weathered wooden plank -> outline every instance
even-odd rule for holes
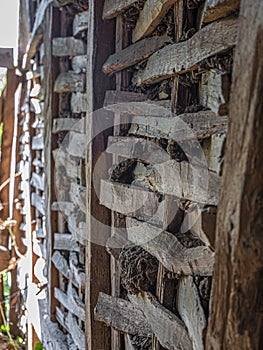
[[[38,174],[34,173],[33,172],[30,183],[31,185],[32,186],[42,191],[44,191],[44,179],[43,175]]]
[[[141,309],[147,321],[151,327],[153,332],[156,336],[161,345],[167,349],[172,350],[176,349],[181,350],[192,350],[193,348],[192,343],[190,339],[187,331],[183,322],[174,314],[161,305],[151,293],[141,293],[137,295],[129,295],[129,299],[131,300],[134,305]]]
[[[87,63],[88,56],[86,55],[79,55],[72,58],[72,69],[77,73],[85,72],[86,71]]]
[[[84,331],[79,327],[79,325],[77,320],[69,311],[67,319],[67,324],[71,335],[74,342],[78,347],[79,349],[83,349],[85,346],[85,335]]]
[[[86,213],[86,187],[76,184],[78,183],[72,182],[70,186],[70,193],[69,191],[70,198],[74,204],[78,211],[79,209],[84,213]]]
[[[73,239],[72,235],[67,233],[68,234],[59,233],[55,233],[54,238],[54,249],[57,250],[74,251],[79,252],[79,246]]]
[[[34,192],[31,195],[31,202],[32,206],[33,206],[39,211],[41,215],[45,215],[46,214],[45,209],[44,200],[41,196]]]
[[[204,27],[188,40],[183,42],[169,45],[153,54],[149,59],[146,67],[143,71],[139,71],[135,80],[138,85],[155,83],[159,81],[170,77],[178,73],[181,73],[194,68],[202,61],[207,58],[214,55],[232,48],[235,46],[237,34],[237,20],[231,18],[218,21],[210,24]]]
[[[9,68],[13,68],[13,49],[11,48],[0,48],[0,66],[3,67]]]
[[[86,113],[88,109],[88,103],[87,94],[85,93],[75,92],[77,93],[72,93],[71,98],[70,104],[72,113],[81,113],[85,112]]]
[[[54,87],[54,92],[58,93],[71,92],[84,92],[85,88],[85,76],[82,74],[77,74],[73,71],[70,71],[66,72],[60,73],[55,82]]]
[[[87,230],[86,223],[83,221],[79,221],[78,217],[75,216],[77,215],[70,215],[67,219],[68,223],[68,227],[73,236],[76,241],[83,245],[85,245],[87,241]]]
[[[73,35],[76,36],[77,36],[82,32],[88,29],[88,18],[89,12],[87,11],[82,11],[84,12],[77,13],[74,18],[73,25]]]
[[[204,276],[211,275],[213,271],[214,254],[207,246],[200,246],[192,248],[185,248],[174,235],[157,227],[156,227],[145,222],[141,222],[135,219],[127,217],[126,220],[128,239],[135,244],[139,244],[144,249],[157,258],[164,267],[173,272],[178,274],[187,275],[195,274]]]
[[[43,319],[42,327],[41,327],[43,338],[43,344],[46,350],[68,350],[67,337],[59,328],[57,323],[51,322],[49,316],[45,315]]]
[[[80,119],[66,118],[59,118],[57,119],[53,119],[53,126],[52,133],[56,134],[57,133],[64,131],[75,131],[81,133],[83,133],[85,129],[84,125],[85,121],[85,119],[84,118]]]
[[[170,7],[174,4],[175,0],[147,0],[142,11],[141,11],[134,30],[132,34],[132,41],[135,42],[143,37],[148,35],[152,33]]]
[[[81,172],[79,164],[74,160],[71,157],[68,152],[64,151],[61,147],[57,149],[53,150],[52,154],[55,161],[55,165],[56,171],[61,167],[64,169],[68,177],[73,178],[71,179],[76,179],[80,178]]]
[[[203,336],[204,336],[207,323],[203,308],[200,299],[197,288],[195,284],[192,276],[188,276],[180,279],[177,292],[177,308],[180,315],[185,324],[189,334],[189,336],[193,343],[193,350],[204,350],[204,341]]]
[[[68,56],[73,56],[84,55],[85,51],[85,46],[83,41],[79,39],[77,39],[73,37],[57,37],[52,39],[52,54],[55,56],[61,57]]]
[[[71,216],[74,210],[74,204],[70,202],[64,202],[60,201],[58,202],[53,202],[51,208],[52,211],[59,211],[63,212],[66,216]]]
[[[103,71],[108,74],[114,73],[120,71],[136,64],[144,59],[147,59],[148,57],[166,44],[171,43],[171,39],[166,35],[162,36],[156,36],[149,38],[144,39],[110,56],[104,64],[103,67]]]
[[[85,307],[83,302],[81,301],[73,287],[71,283],[69,283],[68,288],[67,294],[58,288],[55,288],[55,290],[54,294],[56,299],[69,311],[83,321],[85,321]]]
[[[228,114],[228,104],[230,92],[230,76],[227,74],[223,74],[215,70],[210,70],[202,75],[200,87],[200,104],[210,109],[219,115],[223,116]]]
[[[202,18],[202,23],[206,24],[207,23],[218,20],[218,19],[226,17],[229,15],[238,11],[240,3],[240,0],[207,0],[203,11]]]
[[[208,169],[212,171],[213,171],[219,175],[221,175],[221,173],[223,162],[224,157],[223,153],[226,140],[226,133],[216,133],[212,135],[210,139],[204,140],[202,147],[203,150],[207,161]]]
[[[87,141],[87,138],[85,134],[76,132],[74,131],[70,131],[69,134],[69,141],[67,150],[70,155],[82,158],[85,158]]]
[[[135,3],[136,3],[137,0],[107,0],[104,2],[103,15],[103,19],[109,19],[113,18],[117,16]]]
[[[72,273],[77,283],[80,288],[81,293],[85,293],[86,283],[86,279],[85,270],[79,266],[80,259],[80,255],[73,251],[69,253],[69,266]]]
[[[143,336],[151,336],[151,329],[146,320],[141,310],[137,309],[132,303],[123,299],[110,296],[104,293],[100,293],[98,299],[97,304],[94,311],[95,320],[103,322],[108,326],[113,328],[116,330],[134,335]]]
[[[33,137],[32,140],[32,145],[31,143],[32,150],[40,150],[44,149],[44,141],[43,134],[41,133],[38,135]]]
[[[110,106],[110,105],[122,103],[127,102],[138,102],[147,100],[147,96],[143,94],[139,93],[123,91],[111,90],[107,90],[105,96],[104,103],[104,107]]]

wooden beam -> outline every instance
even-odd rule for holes
[[[74,18],[73,25],[73,35],[76,36],[77,36],[82,32],[88,29],[88,21],[89,15],[88,11],[82,11],[84,12],[77,13]]]
[[[202,19],[202,23],[205,24],[215,21],[221,18],[224,18],[238,11],[239,9],[240,4],[240,0],[207,0],[203,11]]]
[[[56,134],[57,133],[64,131],[75,131],[81,133],[85,132],[84,131],[84,122],[85,122],[84,118],[80,119],[68,118],[60,118],[56,119],[53,119],[53,126],[52,133]]]
[[[144,39],[110,56],[104,64],[103,67],[103,71],[108,74],[112,74],[132,66],[141,61],[148,58],[148,57],[166,44],[171,42],[171,38],[166,35],[162,36],[157,36],[149,38]]]
[[[135,306],[139,308],[143,313],[153,332],[156,336],[161,345],[170,350],[179,349],[189,350],[193,350],[193,346],[186,329],[184,323],[174,314],[161,305],[151,293],[141,293],[137,295],[129,295],[129,298]]]
[[[135,42],[144,37],[152,33],[157,26],[161,21],[164,16],[171,6],[174,4],[175,0],[147,0],[142,11],[141,11],[134,30],[132,34],[132,41]]]
[[[122,103],[127,102],[138,102],[147,100],[147,96],[143,94],[139,93],[125,91],[107,90],[105,96],[104,103],[104,107],[110,106],[110,105]]]
[[[81,55],[79,55],[72,58],[71,62],[73,71],[75,71],[77,73],[85,72],[86,71],[87,59],[88,56],[83,54]]]
[[[58,93],[71,92],[84,92],[85,88],[85,76],[82,74],[77,74],[73,71],[67,71],[69,72],[60,73],[55,82],[54,87],[54,92]]]
[[[52,39],[52,54],[55,56],[61,57],[68,56],[73,56],[84,55],[84,54],[86,50],[85,49],[84,42],[83,41],[79,39],[75,39],[74,37],[57,37]]]
[[[131,6],[136,3],[137,0],[106,0],[104,4],[103,13],[103,19],[110,19],[116,17],[121,13]]]
[[[247,0],[241,2],[239,22],[239,33],[234,62],[233,79],[229,115],[230,125],[227,137],[223,174],[223,183],[218,210],[217,223],[215,268],[212,289],[212,295],[208,331],[206,341],[206,349],[222,350],[233,349],[260,349],[262,342],[262,334],[263,318],[261,313],[263,300],[259,295],[263,287],[262,281],[263,269],[263,238],[262,234],[263,216],[263,185],[262,179],[263,165],[263,141],[262,137],[263,129],[262,117],[263,109],[262,91],[263,85],[263,4],[260,0]]]
[[[73,240],[72,234],[66,233],[55,233],[54,238],[54,249],[57,250],[74,251],[79,252],[79,247],[77,243]]]
[[[13,49],[11,48],[0,48],[0,67],[11,68],[13,68]]]
[[[88,106],[88,101],[87,94],[85,93],[75,92],[77,93],[72,93],[71,98],[70,104],[72,113],[81,113],[85,112],[86,113]]]
[[[205,276],[213,275],[214,254],[207,246],[200,246],[192,248],[185,248],[176,237],[172,234],[159,228],[145,222],[141,222],[135,219],[127,217],[126,220],[128,239],[135,244],[139,245],[144,249],[157,258],[159,261],[166,269],[179,275],[188,275],[195,274]]]
[[[178,73],[181,73],[196,68],[200,62],[209,57],[230,49],[234,47],[236,43],[237,31],[237,20],[232,18],[218,21],[210,24],[204,27],[188,40],[183,42],[169,45],[153,54],[149,59],[145,69],[137,74],[136,81],[137,85],[157,83],[157,82],[170,77]]]

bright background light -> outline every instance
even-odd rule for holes
[[[16,63],[17,59],[17,55],[18,33],[18,22],[19,4],[19,0],[0,0],[0,47],[9,47],[14,48],[14,62]]]

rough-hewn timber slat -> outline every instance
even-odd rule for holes
[[[138,244],[151,254],[156,257],[163,266],[172,272],[184,275],[190,275],[195,274],[205,276],[211,275],[213,271],[214,258],[214,254],[207,246],[200,246],[192,248],[184,247],[174,235],[157,227],[144,222],[139,221],[135,219],[127,217],[126,220],[128,239],[135,244]]]
[[[109,19],[113,18],[117,16],[135,3],[138,1],[136,0],[107,0],[104,2],[103,15],[103,19]]]
[[[81,349],[85,346],[85,335],[84,331],[80,328],[79,324],[76,318],[69,312],[67,318],[67,323],[69,331],[74,342],[80,350]]]
[[[61,166],[65,169],[67,176],[75,180],[80,177],[81,172],[80,167],[75,160],[72,159],[68,152],[64,151],[61,147],[57,149],[53,150],[52,154],[55,161],[55,166],[56,172]]]
[[[86,70],[88,56],[86,55],[79,55],[72,58],[72,69],[77,73],[85,72]]]
[[[52,132],[55,134],[64,131],[69,131],[69,130],[78,132],[83,133],[85,129],[84,128],[84,118],[80,119],[68,118],[59,118],[57,119],[53,119],[53,127]]]
[[[77,13],[75,16],[73,23],[73,35],[76,36],[82,32],[88,29],[88,18],[89,14],[88,11],[82,11],[84,12]]]
[[[131,45],[124,49],[110,56],[104,64],[103,67],[103,71],[108,74],[117,72],[132,66],[141,61],[148,58],[148,57],[166,44],[171,42],[171,38],[166,35],[162,36],[156,36],[144,39],[136,43]]]
[[[34,172],[32,175],[30,183],[32,186],[42,191],[44,191],[44,179],[43,175],[37,174]]]
[[[203,11],[202,20],[203,23],[207,23],[218,20],[218,19],[226,17],[231,14],[235,12],[239,9],[240,1],[241,0],[207,0]]]
[[[85,112],[86,113],[88,109],[88,102],[87,95],[86,93],[76,92],[77,93],[72,93],[71,98],[70,104],[72,113],[81,113]]]
[[[179,73],[195,68],[200,62],[209,57],[232,48],[235,47],[237,35],[237,20],[231,18],[212,23],[203,28],[188,40],[183,42],[169,45],[153,54],[149,59],[146,67],[143,71],[139,71],[135,80],[137,85],[147,84],[151,84],[167,78]]]
[[[43,340],[43,344],[46,350],[68,350],[67,337],[60,329],[57,323],[52,322],[47,314],[41,319],[43,320],[42,327]]]
[[[44,202],[43,198],[39,195],[37,193],[33,192],[31,195],[31,202],[32,206],[33,206],[39,211],[41,215],[45,215],[46,214],[45,209]]]
[[[87,141],[87,138],[85,134],[76,132],[74,131],[70,131],[69,134],[69,142],[67,150],[69,154],[76,157],[85,158]]]
[[[104,107],[110,106],[114,104],[117,104],[127,102],[138,102],[147,100],[147,96],[144,94],[139,93],[122,91],[113,90],[109,90],[107,91],[106,92],[104,102]]]
[[[192,276],[188,276],[180,279],[179,282],[177,294],[177,307],[178,311],[188,330],[189,336],[193,343],[193,350],[204,350],[204,341],[203,337],[205,333],[205,330],[207,323],[203,308],[200,299],[198,291]]]
[[[134,30],[132,34],[132,41],[135,42],[143,37],[148,35],[152,33],[170,7],[174,4],[175,0],[147,0],[142,11],[141,11]]]
[[[54,295],[57,300],[69,311],[83,321],[85,321],[85,307],[83,302],[81,301],[73,287],[71,283],[70,282],[68,286],[68,290],[67,294],[58,288],[55,288]]]
[[[97,304],[94,311],[95,320],[102,322],[118,331],[134,335],[143,336],[148,336],[152,333],[151,328],[148,324],[141,310],[137,308],[130,302],[120,298],[113,297],[101,292],[98,298]]]
[[[85,51],[85,46],[83,41],[79,39],[77,39],[73,37],[57,37],[52,39],[52,54],[55,56],[61,57],[66,56],[73,56],[84,55]]]
[[[87,241],[87,233],[86,222],[82,221],[78,221],[80,220],[74,215],[70,215],[67,219],[68,225],[68,227],[71,233],[76,241],[83,245],[85,245]]]
[[[84,213],[86,213],[86,187],[76,184],[78,183],[72,182],[70,186],[70,193],[69,191],[70,198],[77,208],[78,211],[79,209]]]
[[[117,103],[105,106],[103,107],[107,110],[116,113],[120,113],[125,115],[138,116],[136,115],[163,117],[171,117],[172,115],[171,111],[167,108],[159,105],[156,101],[151,101],[147,101],[125,102]]]
[[[32,150],[40,150],[44,149],[44,139],[42,134],[40,134],[38,135],[33,137],[32,140],[32,146],[31,144]]]
[[[78,287],[79,287],[78,283],[77,282],[74,277],[75,277],[71,271],[69,267],[69,265],[66,259],[60,252],[56,251],[55,251],[53,255],[51,260],[52,262],[56,268],[63,276],[69,280],[71,280],[74,285]]]
[[[66,72],[60,73],[55,82],[54,87],[54,92],[58,93],[71,92],[84,92],[85,88],[85,76],[82,74],[77,74],[73,71],[70,71]]]
[[[172,350],[176,349],[181,350],[193,350],[193,347],[187,331],[184,324],[177,316],[161,305],[151,293],[141,293],[137,295],[129,295],[129,299],[131,300],[134,305],[141,309],[147,321],[151,327],[153,332],[156,336],[161,345],[166,349]]]
[[[73,239],[72,235],[67,233],[68,234],[59,233],[55,233],[54,238],[54,249],[57,250],[74,251],[79,252],[79,246]]]
[[[51,208],[52,211],[59,211],[63,212],[66,216],[70,216],[73,213],[74,209],[74,204],[70,202],[64,202],[60,201],[58,202],[53,202]]]

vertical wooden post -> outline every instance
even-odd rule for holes
[[[258,349],[262,348],[263,304],[262,292],[263,288],[263,237],[262,233],[263,223],[263,184],[262,180],[263,166],[263,118],[263,101],[262,97],[263,83],[263,2],[259,0],[247,0],[241,2],[241,6],[238,41],[235,54],[232,90],[230,102],[229,124],[223,173],[223,180],[217,218],[215,269],[214,274],[208,331],[206,341],[206,349],[220,350],[235,349]]]

